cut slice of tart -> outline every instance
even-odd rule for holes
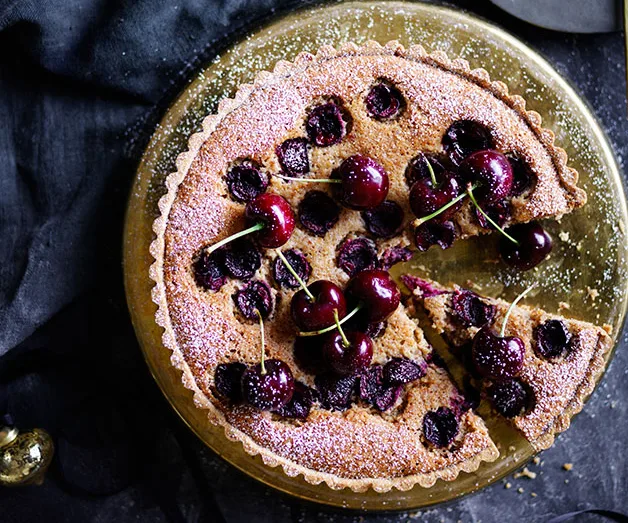
[[[219,105],[218,114],[205,119],[202,132],[191,137],[188,151],[178,158],[176,172],[169,176],[154,227],[152,279],[157,323],[164,328],[164,343],[198,406],[207,409],[211,420],[271,466],[282,465],[288,475],[302,474],[311,483],[325,482],[334,488],[389,490],[432,485],[438,478],[449,480],[496,457],[497,451],[481,420],[468,408],[446,372],[430,362],[431,349],[401,304],[385,322],[359,319],[374,312],[366,307],[347,325],[371,352],[368,367],[337,377],[339,366],[300,365],[298,359],[312,359],[329,340],[314,335],[309,342],[301,340],[302,325],[324,324],[338,330],[334,341],[354,349],[336,326],[351,309],[380,294],[374,279],[366,290],[354,284],[368,271],[381,271],[412,256],[413,245],[450,244],[453,239],[487,231],[464,195],[467,185],[475,188],[478,201],[503,224],[563,214],[585,203],[585,194],[576,186],[577,174],[566,165],[566,154],[554,145],[552,132],[541,128],[539,115],[525,110],[523,99],[508,94],[505,84],[490,81],[485,70],[471,70],[466,62],[392,42],[383,47],[372,42],[360,47],[349,44],[338,50],[323,46],[316,55],[300,54],[293,63],[279,62],[272,73],[264,73]],[[429,177],[422,190],[436,203],[459,197],[460,206],[435,219],[418,233],[412,224],[418,200],[410,188]],[[501,185],[459,167],[471,154],[488,150],[504,175]],[[313,283],[334,307],[318,306],[320,296],[299,297]],[[260,346],[270,362],[270,375],[260,361]]]
[[[402,280],[413,290],[414,301],[426,310],[434,328],[443,335],[452,351],[481,385],[484,395],[498,413],[510,419],[529,442],[538,450],[550,447],[556,435],[569,427],[571,417],[580,411],[587,396],[592,392],[596,380],[603,368],[605,355],[612,345],[609,326],[599,327],[593,324],[545,312],[539,308],[522,305],[512,307],[502,332],[502,324],[511,304],[503,300],[486,297],[458,286],[446,287],[432,281],[405,275]],[[521,368],[512,372],[507,366],[513,364],[513,356],[505,353],[510,349],[503,344],[492,347],[488,346],[488,351],[502,351],[503,364],[501,369],[489,369],[487,378],[486,361],[494,355],[487,352],[486,339],[490,343],[496,339],[507,340],[513,337],[519,338],[524,346]]]

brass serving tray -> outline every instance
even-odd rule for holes
[[[431,51],[440,50],[488,70],[492,78],[504,81],[512,91],[526,98],[529,107],[541,113],[545,125],[555,131],[558,143],[567,150],[571,165],[580,172],[580,184],[589,194],[589,204],[583,209],[547,226],[555,239],[555,247],[550,259],[535,270],[521,274],[506,269],[502,263],[495,263],[495,236],[459,242],[446,252],[434,247],[402,268],[445,281],[476,286],[488,294],[512,298],[533,280],[539,284],[527,303],[538,303],[551,312],[561,308],[565,314],[602,324],[610,324],[617,342],[627,305],[626,204],[620,174],[608,141],[585,103],[541,56],[503,30],[463,12],[424,3],[380,2],[341,3],[297,11],[247,36],[204,67],[182,92],[160,122],[141,161],[129,201],[125,227],[124,248],[125,285],[132,320],[149,368],[173,408],[199,437],[218,454],[244,472],[270,486],[303,499],[343,507],[372,510],[414,509],[453,499],[485,487],[517,469],[533,456],[534,450],[502,421],[488,420],[503,456],[493,463],[485,463],[473,474],[462,473],[454,482],[439,481],[430,489],[418,487],[406,492],[394,491],[383,494],[332,490],[324,485],[312,486],[300,478],[289,477],[245,453],[240,444],[228,441],[221,430],[209,424],[204,411],[193,406],[192,394],[181,385],[179,372],[169,364],[169,351],[161,345],[161,330],[154,322],[155,307],[150,298],[152,283],[147,274],[152,260],[148,249],[153,237],[151,226],[157,214],[157,199],[164,193],[164,177],[174,170],[174,158],[185,149],[189,135],[198,130],[202,117],[214,111],[220,98],[234,95],[238,85],[250,81],[258,71],[271,69],[278,59],[292,60],[300,51],[314,51],[321,45],[373,39],[383,43],[395,39],[406,45],[418,42]]]

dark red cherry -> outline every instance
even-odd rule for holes
[[[431,178],[420,179],[413,184],[410,190],[409,197],[410,205],[414,214],[418,217],[421,218],[431,214],[443,207],[460,194],[461,190],[459,183],[452,172],[446,172],[441,175],[438,185],[435,187]],[[462,200],[439,215],[439,221],[447,220],[450,217],[461,207]]]
[[[251,405],[261,410],[277,410],[287,405],[293,396],[294,388],[294,380],[293,375],[288,365],[282,361],[277,359],[270,359],[265,361],[265,373],[263,372],[261,363],[248,368],[244,373],[242,377],[242,391],[244,400]]]
[[[299,220],[302,226],[309,232],[318,236],[323,236],[338,222],[341,209],[333,199],[325,193],[321,191],[309,191],[298,205],[298,210]]]
[[[458,433],[459,429],[459,422],[454,412],[450,409],[446,407],[440,407],[435,411],[428,411],[424,417],[423,422],[423,432],[425,439],[433,445],[440,448],[447,447],[454,439]]]
[[[204,289],[213,291],[217,291],[225,284],[227,280],[225,264],[225,249],[219,249],[209,254],[204,249],[193,264],[193,271],[195,280],[197,284]]]
[[[382,336],[387,328],[387,322],[369,322],[369,321],[366,311],[363,309],[356,313],[343,324],[343,328],[347,331],[357,331],[362,333],[374,340]]]
[[[387,362],[383,370],[383,378],[385,383],[389,385],[400,385],[412,382],[423,377],[426,373],[426,364],[420,364],[408,358],[402,358],[396,357]]]
[[[241,164],[233,166],[226,175],[226,181],[229,191],[236,200],[240,202],[248,202],[265,192],[269,184],[269,177],[267,173],[262,172],[259,166],[255,163],[249,160],[245,160]]]
[[[404,217],[404,212],[400,205],[391,200],[387,200],[375,208],[362,212],[362,217],[365,223],[367,230],[374,236],[380,238],[389,238],[398,234],[403,225]]]
[[[419,153],[416,157],[411,160],[406,169],[405,176],[407,185],[411,187],[415,182],[419,180],[431,178],[430,167],[431,167],[437,179],[442,179],[441,175],[446,171],[454,171],[455,167],[448,159],[445,155],[436,153]]]
[[[395,87],[384,83],[380,83],[373,86],[367,95],[365,101],[368,114],[377,119],[388,119],[397,115],[402,107],[403,101],[403,96],[399,90]]]
[[[496,382],[487,389],[487,395],[496,411],[503,416],[507,418],[512,418],[518,416],[523,415],[533,402],[533,394],[530,388],[517,380],[509,380],[501,382]]]
[[[371,404],[375,401],[375,399],[385,387],[383,377],[383,365],[372,365],[361,374],[359,380],[358,392],[360,399]]]
[[[293,296],[291,304],[291,310],[293,319],[296,325],[303,331],[317,331],[325,328],[335,323],[334,310],[338,310],[338,316],[341,320],[346,314],[346,301],[343,292],[338,286],[331,282],[326,280],[318,280],[309,285],[308,289],[316,300],[312,301],[311,299],[303,289],[296,292]]]
[[[400,302],[400,292],[397,285],[387,272],[379,269],[366,270],[359,273],[350,280],[347,287],[347,293],[356,301],[363,304],[366,316],[369,322],[379,322],[388,318],[397,308]]]
[[[571,336],[564,322],[557,320],[549,320],[535,328],[535,333],[536,342],[534,346],[534,350],[537,355],[545,359],[553,359],[564,356],[569,352]]]
[[[224,259],[224,265],[227,272],[232,278],[243,280],[248,280],[253,277],[256,272],[261,266],[261,253],[249,239],[244,238],[233,241],[225,250]]]
[[[477,332],[473,340],[472,349],[472,362],[477,371],[485,378],[496,380],[502,380],[516,377],[520,372],[523,366],[525,351],[525,347],[523,341],[517,337],[501,337],[492,331],[489,327],[485,326]]]
[[[380,164],[370,157],[360,154],[356,154],[346,159],[334,172],[334,176],[340,178],[340,200],[342,204],[352,209],[359,210],[373,209],[381,204],[386,198],[389,188],[389,180],[388,175]]]
[[[356,391],[358,376],[353,375],[349,376],[342,376],[332,373],[325,374],[316,376],[315,383],[320,399],[322,407],[326,409],[343,411],[349,408]]]
[[[290,265],[304,282],[307,282],[311,274],[312,270],[311,266],[304,254],[299,249],[292,249],[282,252]],[[273,277],[279,285],[289,289],[295,289],[300,287],[299,283],[286,267],[283,261],[278,256],[273,263]]]
[[[495,204],[482,206],[482,211],[488,215],[491,219],[501,227],[512,217],[512,209],[510,204],[507,200],[503,200]],[[480,225],[486,229],[491,229],[495,227],[490,223],[482,212],[478,208],[474,206],[473,211]]]
[[[372,240],[363,237],[346,240],[340,247],[337,259],[337,265],[351,277],[364,270],[377,268],[379,264],[376,246]]]
[[[508,159],[513,171],[513,186],[510,194],[514,197],[518,197],[531,190],[535,183],[535,176],[525,159],[515,154],[509,153],[505,155]]]
[[[517,224],[505,230],[508,234],[518,241],[518,245],[502,235],[499,244],[499,250],[502,258],[506,264],[519,270],[524,271],[531,269],[541,263],[547,256],[551,252],[553,244],[550,235],[536,222],[522,224]]]
[[[475,152],[466,158],[460,165],[459,172],[463,179],[469,183],[480,185],[473,191],[476,198],[480,204],[485,204],[489,205],[497,203],[510,195],[513,183],[513,174],[511,166],[507,158],[502,154],[494,150],[489,149]]]
[[[258,320],[257,310],[265,320],[273,312],[274,306],[274,302],[273,295],[269,286],[265,281],[259,280],[255,280],[250,282],[247,286],[237,291],[233,296],[236,305],[244,317],[250,320]]]
[[[392,385],[385,382],[383,375],[383,369],[382,365],[372,365],[360,375],[358,391],[360,399],[368,403],[383,412],[393,407],[397,401],[403,389],[403,385]]]
[[[245,364],[237,362],[232,363],[220,364],[216,367],[214,378],[214,383],[219,394],[235,402],[242,401],[242,377],[247,368]]]
[[[453,291],[451,299],[453,314],[464,327],[482,327],[493,322],[495,315],[495,306],[486,303],[475,293],[465,289]]]
[[[375,397],[372,404],[377,409],[382,412],[384,412],[392,408],[397,402],[403,390],[403,386],[391,385],[393,386],[384,386]]]
[[[309,172],[310,168],[308,155],[307,140],[304,138],[293,138],[285,141],[276,148],[276,153],[283,172],[287,175],[293,177],[299,177],[304,175]]]
[[[255,223],[263,223],[264,227],[255,234],[258,242],[262,247],[269,248],[278,248],[285,244],[290,238],[295,226],[295,219],[294,214],[288,202],[282,197],[275,194],[265,193],[258,196],[246,205],[245,215],[250,222]]]
[[[346,124],[343,113],[339,106],[333,102],[329,102],[315,107],[310,111],[306,121],[306,131],[310,142],[317,146],[322,147],[330,146],[340,142],[346,133]]]
[[[361,332],[347,332],[346,335],[349,345],[345,346],[343,338],[340,332],[334,331],[328,335],[323,347],[323,356],[329,368],[339,375],[349,375],[356,374],[365,369],[370,365],[373,355],[373,344],[370,338]]]
[[[453,244],[456,234],[455,227],[452,221],[447,221],[441,222],[436,219],[432,219],[416,227],[414,233],[416,248],[421,252],[427,251],[432,245],[437,245],[444,250],[450,248]]]
[[[318,395],[316,391],[303,383],[295,380],[294,392],[290,401],[284,406],[276,411],[276,413],[283,417],[303,420],[307,419],[314,401],[316,401]]]
[[[467,156],[476,151],[494,148],[493,141],[490,130],[482,124],[471,120],[458,120],[451,124],[445,133],[442,139],[442,143],[445,151],[450,159],[455,165],[459,165]]]

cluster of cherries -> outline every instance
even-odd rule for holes
[[[289,417],[305,418],[316,398],[327,408],[345,408],[357,389],[360,398],[383,410],[390,408],[399,396],[402,385],[424,375],[425,369],[412,361],[397,357],[384,366],[371,364],[373,356],[372,337],[400,303],[399,289],[386,271],[356,260],[356,249],[364,249],[364,239],[346,244],[339,256],[339,263],[352,277],[345,291],[329,280],[318,280],[306,286],[311,268],[299,251],[277,252],[278,258],[273,269],[276,280],[299,290],[292,296],[291,315],[303,338],[315,337],[327,372],[316,377],[317,391],[296,380],[287,364],[279,359],[265,360],[263,320],[273,312],[272,294],[266,282],[254,281],[233,296],[246,319],[260,319],[262,357],[259,364],[248,366],[238,362],[218,365],[215,376],[216,389],[223,396]],[[529,186],[529,172],[517,158],[509,158],[494,150],[489,130],[474,121],[458,121],[451,125],[442,140],[447,160],[421,155],[411,164],[407,174],[411,183],[410,204],[416,216],[416,244],[421,251],[436,243],[445,248],[453,243],[454,227],[450,219],[467,195],[475,205],[481,225],[492,224],[509,241],[499,244],[504,261],[525,271],[541,262],[551,249],[551,239],[538,224],[519,225],[504,231],[495,220],[506,206],[505,199],[523,193]],[[324,148],[339,142],[347,133],[348,117],[338,103],[331,101],[313,108],[305,121],[307,138],[292,138],[279,145],[276,151],[283,174],[274,175],[285,180],[334,184],[336,201],[347,208],[362,211],[367,228],[377,236],[390,237],[398,232],[404,216],[398,203],[387,201],[389,177],[378,161],[358,153],[344,160],[328,179],[303,178],[309,171],[308,144]],[[249,227],[205,249],[195,264],[196,279],[206,288],[217,290],[225,282],[225,274],[248,280],[261,265],[261,257],[251,242],[239,239],[250,235],[261,248],[278,249],[290,239],[297,221],[289,203],[279,195],[265,192],[270,180],[258,165],[248,159],[230,170],[225,180],[234,199],[246,204],[245,215]],[[517,375],[521,367],[523,343],[517,338],[497,337],[489,329],[481,329],[473,343],[476,368],[492,379]],[[300,223],[313,234],[323,235],[338,219],[339,211],[335,202],[321,191],[310,191],[299,205]],[[403,96],[395,87],[382,83],[373,87],[365,100],[368,114],[382,121],[397,116],[404,106]],[[458,430],[454,411],[442,408],[425,417],[424,432],[431,442],[444,447]],[[407,252],[391,252],[390,261],[407,258]],[[355,327],[358,316],[363,320],[360,328]],[[345,322],[354,328],[343,330]]]
[[[233,400],[242,400],[258,409],[274,411],[287,417],[305,418],[312,403],[317,396],[328,408],[343,408],[337,397],[345,392],[351,395],[355,380],[369,368],[373,355],[373,343],[368,334],[369,326],[379,324],[387,319],[398,307],[400,300],[400,291],[388,273],[380,269],[364,270],[355,275],[349,282],[345,292],[332,282],[325,280],[319,280],[307,285],[281,252],[277,251],[280,259],[302,288],[292,296],[291,309],[292,317],[302,337],[316,337],[329,374],[317,378],[318,391],[314,391],[302,383],[296,382],[288,365],[280,360],[274,359],[264,362],[264,344],[262,335],[262,362],[249,368],[239,363],[226,364],[218,366],[215,377],[216,387],[221,394]],[[263,334],[263,317],[269,314],[268,307],[264,307],[265,300],[256,301],[246,298],[253,304],[252,308],[239,306],[248,318],[254,313],[258,316]],[[359,313],[367,328],[344,331],[342,325]],[[378,394],[363,393],[363,399],[371,399],[378,408],[389,408],[393,405]],[[386,383],[396,385],[393,391],[385,390],[396,400],[399,394],[399,380],[389,379]],[[384,369],[390,374],[402,364],[390,362]],[[376,383],[378,377],[363,377],[362,382]],[[348,304],[355,307],[348,313]],[[252,282],[246,290],[258,282]],[[236,300],[243,294],[238,293]]]
[[[500,333],[495,332],[490,326],[494,320],[496,312],[495,307],[486,303],[476,294],[467,290],[457,290],[452,293],[451,298],[452,313],[463,327],[475,327],[479,329],[470,344],[462,347],[454,347],[456,353],[471,371],[475,378],[488,380],[491,384],[486,390],[486,394],[496,410],[503,416],[510,418],[521,415],[533,406],[534,396],[532,389],[518,378],[523,368],[525,355],[525,346],[521,338],[514,336],[505,336],[505,329],[510,315],[515,306],[533,288],[531,287],[515,298],[504,317]],[[572,346],[570,333],[562,320],[550,319],[535,328],[533,350],[538,357],[549,361],[568,356]],[[403,281],[411,287],[421,287],[427,297],[447,292],[432,287],[428,283],[413,277],[406,276]]]
[[[380,269],[361,270],[350,280],[345,292],[332,282],[320,279],[308,285],[303,281],[308,264],[292,251],[292,262],[278,249],[278,259],[301,289],[293,295],[291,305],[292,317],[302,336],[322,336],[322,352],[328,369],[337,377],[356,376],[369,367],[373,356],[373,343],[368,334],[359,330],[344,331],[341,325],[359,313],[368,325],[382,323],[396,310],[400,301],[399,289],[388,273]],[[239,398],[256,407],[298,417],[309,408],[314,395],[310,388],[295,381],[289,366],[279,360],[264,361],[264,349],[262,340],[262,358],[259,364],[249,367],[236,363],[219,366],[216,371],[215,382],[220,393],[233,399]],[[277,249],[289,240],[295,228],[295,216],[288,202],[279,195],[262,192],[246,203],[245,214],[250,226],[203,251],[204,268],[209,267],[208,260],[232,241],[252,234],[260,247]],[[335,172],[336,177],[325,181],[340,184],[340,202],[349,208],[369,211],[383,203],[388,192],[388,176],[379,164],[366,156],[354,155],[343,162]],[[270,290],[264,282],[254,281],[234,296],[241,313],[250,320],[258,316],[263,334],[263,319],[272,312],[272,300]],[[249,190],[242,190],[241,178],[236,176],[232,178],[232,190],[244,195]],[[276,263],[274,270],[276,280],[282,269]],[[286,163],[286,150],[281,155],[282,162]],[[353,305],[353,310],[348,313],[348,304]],[[247,164],[239,169],[251,169]]]
[[[474,205],[478,220],[483,227],[492,226],[502,234],[499,248],[502,257],[506,263],[520,270],[527,270],[539,264],[550,253],[552,246],[551,238],[538,223],[519,224],[504,230],[501,226],[507,219],[510,211],[507,199],[521,195],[531,187],[532,175],[522,159],[513,156],[509,157],[495,150],[490,132],[485,126],[473,121],[461,120],[453,123],[447,130],[443,138],[444,155],[420,155],[412,161],[405,174],[410,187],[409,199],[411,207],[418,219],[414,222],[416,243],[419,250],[426,250],[435,243],[444,248],[451,246],[456,232],[451,217],[461,208],[463,199],[468,197]]]

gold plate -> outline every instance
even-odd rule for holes
[[[324,485],[310,485],[300,478],[289,477],[243,452],[241,444],[226,440],[223,431],[209,424],[205,412],[193,406],[192,393],[182,386],[179,373],[169,364],[169,352],[161,344],[161,330],[154,322],[155,307],[149,294],[153,285],[147,274],[152,260],[148,250],[153,237],[151,226],[158,213],[157,201],[164,191],[164,177],[174,170],[175,156],[185,150],[189,135],[198,129],[202,118],[216,109],[218,100],[234,94],[239,84],[251,81],[257,71],[270,70],[278,59],[292,60],[300,51],[314,51],[323,44],[338,45],[347,41],[360,43],[372,38],[382,43],[395,39],[406,45],[420,43],[430,51],[440,50],[488,70],[492,78],[504,81],[512,92],[524,96],[530,108],[542,114],[544,126],[555,130],[557,143],[566,149],[572,166],[580,172],[580,184],[589,194],[589,205],[559,222],[546,223],[556,243],[550,259],[539,267],[526,273],[515,273],[494,260],[496,235],[459,242],[446,252],[434,247],[395,272],[408,269],[447,282],[451,280],[464,285],[471,282],[485,293],[511,299],[533,280],[539,284],[526,303],[539,304],[551,312],[568,303],[567,315],[601,324],[610,323],[616,342],[621,331],[627,303],[626,206],[620,174],[608,142],[585,103],[542,57],[503,30],[465,13],[447,8],[417,3],[389,2],[351,2],[301,10],[274,22],[232,46],[199,72],[170,108],[158,126],[141,161],[128,206],[124,243],[125,286],[132,320],[149,368],[173,408],[199,437],[218,454],[244,472],[270,486],[303,499],[335,506],[374,510],[414,509],[445,501],[478,490],[507,475],[533,457],[534,449],[503,422],[489,419],[489,426],[504,455],[493,463],[485,463],[473,474],[462,473],[454,482],[439,481],[429,490],[418,486],[409,491],[354,493],[348,490],[335,491]]]

